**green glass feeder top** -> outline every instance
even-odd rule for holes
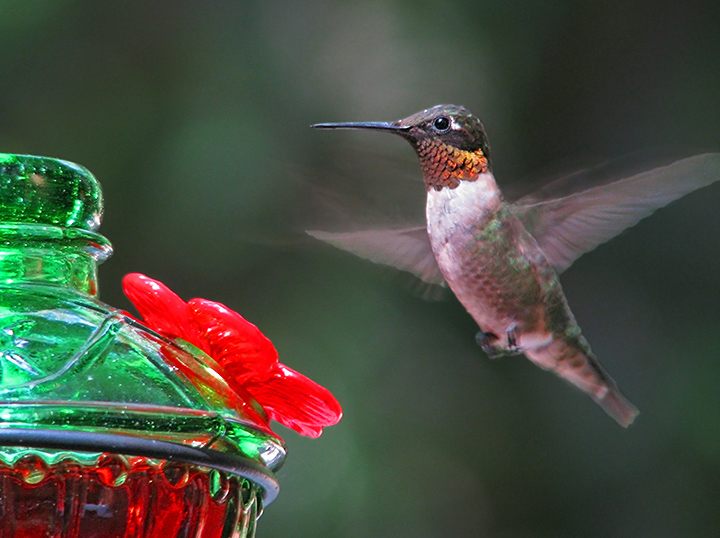
[[[0,223],[28,223],[41,224],[95,231],[100,225],[103,208],[102,192],[99,183],[87,169],[71,162],[45,157],[0,153]]]

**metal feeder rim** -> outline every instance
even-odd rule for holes
[[[176,461],[194,464],[241,476],[257,484],[262,488],[264,504],[270,504],[278,496],[279,484],[274,474],[260,464],[249,459],[229,455],[216,450],[197,448],[159,440],[113,434],[59,430],[15,428],[0,428],[0,446],[11,446],[54,449],[73,451],[113,453]]]

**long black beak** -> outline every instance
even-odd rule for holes
[[[394,123],[386,122],[350,122],[348,123],[321,123],[312,125],[313,128],[322,129],[363,129],[387,131],[401,134],[409,130],[410,126],[400,126]]]

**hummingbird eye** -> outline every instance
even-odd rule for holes
[[[439,133],[445,133],[449,131],[451,122],[447,116],[439,116],[433,120],[432,124],[435,130]]]

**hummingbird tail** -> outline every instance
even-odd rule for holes
[[[628,427],[634,420],[639,413],[639,411],[615,386],[611,386],[606,394],[601,398],[593,398],[603,409],[609,415],[619,423],[622,427]]]
[[[579,336],[568,341],[563,338],[557,339],[550,344],[539,349],[525,350],[525,355],[533,362],[542,368],[552,371],[590,396],[603,410],[623,427],[628,427],[634,420],[639,413],[638,409],[621,393],[615,382],[605,371],[590,350],[589,346],[583,337]]]

